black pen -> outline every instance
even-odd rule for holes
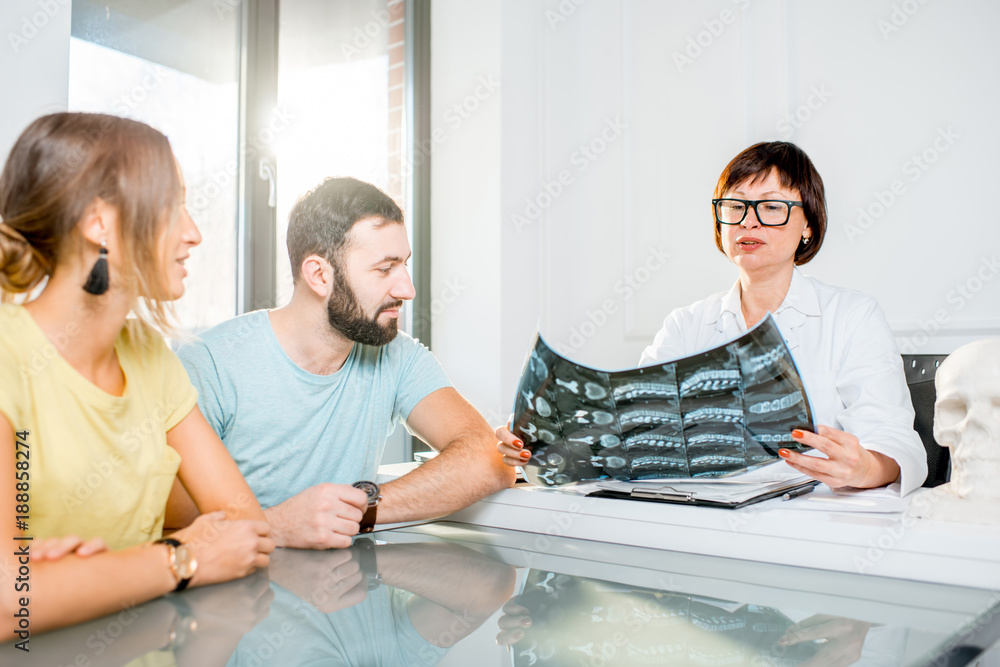
[[[794,498],[799,497],[812,492],[816,485],[808,485],[790,491],[786,493],[782,496],[782,500],[785,501],[790,500]]]

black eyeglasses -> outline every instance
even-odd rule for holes
[[[764,226],[782,226],[788,223],[792,206],[803,207],[803,202],[799,201],[775,200],[748,200],[725,198],[712,200],[717,223],[729,225],[741,224],[746,217],[748,209],[752,207],[759,222]]]

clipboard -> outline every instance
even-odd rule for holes
[[[669,490],[669,485],[656,489],[635,488],[629,493],[604,489],[589,493],[586,497],[620,499],[636,501],[655,502],[729,509],[736,509],[788,494],[794,497],[810,492],[819,482],[815,480],[802,481],[797,480],[792,483],[768,490],[764,492],[750,497],[732,501],[715,499],[710,497],[699,497],[697,492],[690,492]]]

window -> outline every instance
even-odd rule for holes
[[[397,201],[407,215],[407,183],[402,152],[405,131],[404,4],[401,0],[375,0],[335,4],[326,0],[283,0],[281,7],[277,109],[290,120],[276,142],[278,170],[276,244],[277,304],[286,303],[291,295],[292,284],[285,243],[288,214],[297,198],[329,176],[351,176],[377,185]]]
[[[203,243],[189,258],[185,297],[176,303],[179,320],[185,326],[200,331],[237,314],[237,239],[239,115],[239,12],[217,13],[209,1],[180,3],[165,0],[92,4],[86,1],[74,0],[72,10],[72,34],[70,50],[69,110],[116,114],[145,122],[166,133],[186,179],[188,209],[202,231]]]
[[[188,260],[187,292],[176,306],[181,325],[198,332],[245,311],[287,303],[292,288],[285,244],[288,213],[297,198],[328,176],[348,175],[373,183],[393,197],[404,211],[413,251],[412,264],[418,296],[412,308],[404,309],[401,327],[429,344],[430,314],[421,304],[429,290],[429,238],[420,230],[429,206],[429,165],[426,156],[411,170],[414,140],[428,131],[429,5],[409,0],[110,0],[73,0],[69,109],[129,116],[158,128],[168,136],[186,179],[188,207],[204,238]],[[387,442],[384,462],[404,460],[410,447],[404,429]],[[410,83],[419,76],[422,83],[419,91]]]

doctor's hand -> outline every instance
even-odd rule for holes
[[[308,488],[283,502],[264,511],[277,546],[297,548],[316,549],[345,548],[351,545],[353,536],[357,534],[368,502],[366,492],[349,485],[322,483]]]
[[[514,467],[527,463],[531,456],[531,452],[524,448],[524,443],[509,430],[509,422],[507,426],[500,426],[495,429],[495,435],[499,441],[497,447],[503,458],[503,463],[509,466]]]
[[[798,667],[825,667],[856,664],[861,657],[865,640],[872,624],[846,618],[818,614],[804,620],[788,629],[783,637],[778,641],[778,645],[783,647],[801,644],[813,644],[819,647],[816,653],[808,660],[802,663]]]
[[[496,637],[496,644],[508,647],[519,641],[524,637],[526,629],[530,627],[532,623],[529,609],[519,604],[520,595],[512,599],[504,605],[503,610],[504,614],[498,619],[499,632]]]
[[[778,453],[791,467],[831,487],[875,488],[898,481],[900,470],[895,460],[878,452],[871,451],[863,447],[856,436],[821,424],[815,433],[795,429],[791,434],[795,441],[811,447],[826,455],[827,458],[806,455],[781,448]]]

